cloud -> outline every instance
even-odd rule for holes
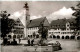
[[[26,18],[25,20],[26,14],[26,10],[23,9],[19,11],[13,13],[9,18],[15,19],[15,20],[19,18],[24,26],[24,33],[26,36]]]
[[[52,14],[57,15],[67,16],[71,16],[73,12],[74,14],[74,11],[70,8],[66,9],[68,8],[64,7],[58,11],[57,11]]]
[[[72,13],[76,12],[74,11],[70,8],[63,7],[63,8],[55,12],[54,12],[47,16],[47,17],[49,20],[50,21],[58,19],[63,19],[64,18],[68,19],[72,17],[73,17],[72,14]]]
[[[31,16],[30,19],[42,18],[41,17],[43,16],[39,15],[37,16]]]
[[[26,11],[27,10],[23,9],[22,10],[15,12],[10,16],[8,17],[15,20],[19,18],[25,27],[25,15],[26,17],[25,13],[26,15]]]
[[[61,19],[65,18],[68,19],[72,17],[72,13],[76,12],[74,11],[70,8],[62,7],[64,8],[62,8],[59,10],[54,12],[47,16],[46,16],[49,22],[53,21],[51,20]],[[15,19],[20,18],[20,19],[24,26],[25,26],[25,21],[26,23],[25,18],[26,14],[25,16],[26,12],[26,10],[24,9],[21,10],[16,12],[11,15],[10,18],[11,18]],[[31,16],[30,17],[31,20],[34,19],[43,17],[43,15],[36,15],[38,16],[33,15]],[[44,14],[46,11],[43,11]]]

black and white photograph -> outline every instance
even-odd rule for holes
[[[37,0],[33,1],[26,1],[28,0],[22,1],[23,0],[19,1],[15,1],[17,0],[12,1],[8,1],[4,0],[6,1],[0,1],[0,52],[80,52],[80,1],[55,1],[57,0],[53,1],[44,1],[46,0],[40,1]]]

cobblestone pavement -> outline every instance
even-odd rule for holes
[[[80,52],[80,41],[78,40],[66,40],[54,39],[49,39],[49,41],[56,42],[54,41],[59,41],[61,43],[62,49],[63,50],[55,51],[56,52]],[[30,47],[28,48],[27,46],[19,45],[21,46],[2,46],[1,49],[2,52],[29,52],[24,50],[26,50],[26,47],[29,49],[30,49]],[[25,41],[27,40],[22,40],[23,44],[24,42],[27,43]],[[31,50],[32,50],[32,49],[31,48]]]

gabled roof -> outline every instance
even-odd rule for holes
[[[59,20],[54,20],[51,22],[51,26],[56,25],[65,25],[67,21],[65,20],[67,19],[57,19]]]
[[[75,23],[75,18],[70,18],[72,19],[63,19],[53,20],[50,25],[53,26],[50,28],[66,28],[66,24],[68,21],[71,25],[71,23]],[[59,26],[56,26],[57,25]]]
[[[59,20],[54,20],[51,22],[51,26],[53,27],[50,28],[55,28],[55,29],[59,28],[63,29],[61,28],[65,29],[66,27],[66,21],[67,23],[66,19],[57,19]]]
[[[15,25],[18,20],[22,25],[24,28],[24,26],[20,19],[18,18],[19,19],[15,20]]]
[[[75,19],[77,18],[69,18],[71,19],[66,19],[67,21],[71,23],[75,23],[76,22]]]
[[[43,18],[39,18],[31,20],[30,21],[30,22],[27,27],[39,27],[41,23],[43,23],[46,19],[47,21],[46,17],[41,17]],[[43,26],[47,26],[49,25],[45,25]]]

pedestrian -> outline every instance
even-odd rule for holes
[[[28,38],[28,46],[30,46],[30,38]]]
[[[21,41],[21,40],[19,37],[19,45]]]
[[[32,39],[31,42],[31,46],[33,46],[34,39]]]
[[[7,45],[8,40],[6,36],[3,40],[3,45]]]

